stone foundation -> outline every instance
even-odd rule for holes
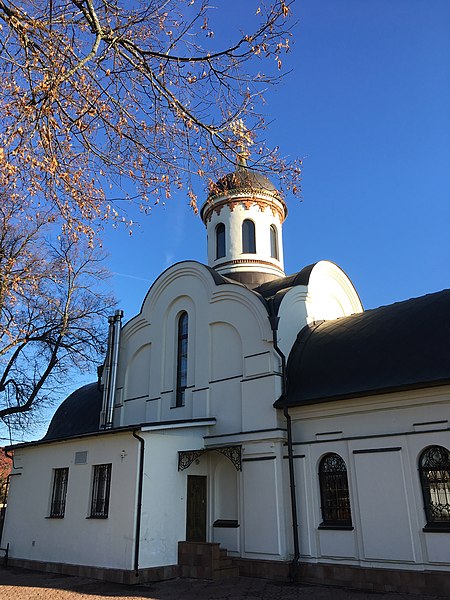
[[[240,576],[262,578],[278,581],[289,581],[293,579],[291,572],[291,563],[283,561],[260,560],[240,558],[233,557],[233,562],[239,569]]]
[[[283,581],[294,581],[303,584],[326,585],[377,592],[393,592],[450,598],[450,572],[440,571],[420,571],[393,569],[369,568],[331,564],[300,563],[294,573],[290,562],[233,558],[228,557],[225,550],[221,549],[218,544],[194,544],[186,542],[179,542],[179,564],[138,570],[137,576],[135,571],[46,562],[13,558],[9,558],[8,565],[33,570],[84,577],[129,585],[170,579],[178,577],[187,577],[205,579],[217,579],[236,576],[252,577]]]
[[[325,564],[310,564],[300,563],[298,570],[298,580],[302,583],[308,583],[339,586],[347,588],[366,590],[377,592],[397,592],[402,593],[439,596],[448,598],[450,594],[450,572],[440,571],[418,571],[399,569],[369,568],[343,565]]]
[[[394,569],[368,568],[343,565],[300,563],[296,569],[292,569],[292,564],[287,562],[234,558],[233,563],[238,566],[240,576],[254,577],[282,581],[293,581],[303,584],[325,585],[378,592],[393,592],[450,597],[450,572],[438,571],[417,571]]]
[[[116,569],[59,563],[37,561],[24,559],[10,558],[8,561],[8,566],[16,567],[44,572],[55,573],[90,578],[128,585],[172,579],[180,576],[180,569],[178,565],[172,565],[143,569],[139,569],[137,573],[133,570]]]

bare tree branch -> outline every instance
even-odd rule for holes
[[[143,0],[108,2],[101,0],[54,0],[49,4],[34,0],[26,0],[16,3],[0,0],[0,22],[3,26],[0,48],[0,71],[2,78],[0,109],[4,117],[0,133],[0,186],[13,185],[17,195],[47,207],[74,239],[84,232],[92,238],[101,219],[119,218],[120,212],[112,198],[136,198],[146,206],[170,198],[174,190],[188,189],[191,206],[196,210],[196,198],[192,191],[201,181],[215,181],[235,162],[236,154],[246,145],[255,144],[266,123],[258,108],[268,84],[278,82],[283,53],[289,51],[291,2],[280,0],[263,1],[253,17],[255,26],[247,32],[237,32],[236,41],[225,48],[217,44],[210,24],[215,18],[215,10],[204,0]],[[250,157],[249,166],[261,171],[280,175],[286,190],[299,191],[300,163],[281,160],[277,153],[260,142]],[[248,135],[243,137],[234,122],[242,118]],[[245,2],[242,11],[249,11]]]

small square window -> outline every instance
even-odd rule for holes
[[[102,464],[93,466],[93,480],[90,518],[107,518],[108,516],[110,489],[112,464]]]
[[[63,518],[65,513],[65,509],[67,489],[69,468],[59,468],[53,470],[53,483],[51,504],[49,517],[54,518]]]

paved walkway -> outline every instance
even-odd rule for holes
[[[178,579],[139,586],[127,586],[97,581],[91,579],[50,574],[11,568],[7,570],[0,568],[0,600],[97,600],[129,598],[136,600],[423,600],[436,600],[431,596],[419,596],[390,593],[385,594],[355,591],[323,586],[295,585],[259,579],[239,577],[217,582],[187,579]]]

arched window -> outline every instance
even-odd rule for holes
[[[245,219],[242,224],[242,253],[256,253],[255,228],[254,222],[248,219]]]
[[[225,226],[223,223],[219,223],[216,227],[216,259],[223,258],[226,254],[225,231]]]
[[[329,453],[322,458],[319,465],[319,479],[321,499],[322,522],[321,527],[325,527],[329,526],[339,528],[339,527],[346,528],[352,526],[349,492],[346,466],[344,460],[337,454],[333,453]]]
[[[431,446],[424,450],[421,455],[419,461],[419,470],[427,522],[427,526],[432,528],[441,527],[446,529],[450,529],[450,451],[444,447],[440,446]]]
[[[270,228],[270,243],[271,257],[272,257],[278,260],[279,259],[278,238],[277,227],[276,229],[275,225],[271,225]]]
[[[179,316],[178,321],[177,344],[177,356],[176,379],[176,407],[180,407],[184,405],[185,391],[187,384],[187,372],[188,350],[188,314],[184,310]]]

